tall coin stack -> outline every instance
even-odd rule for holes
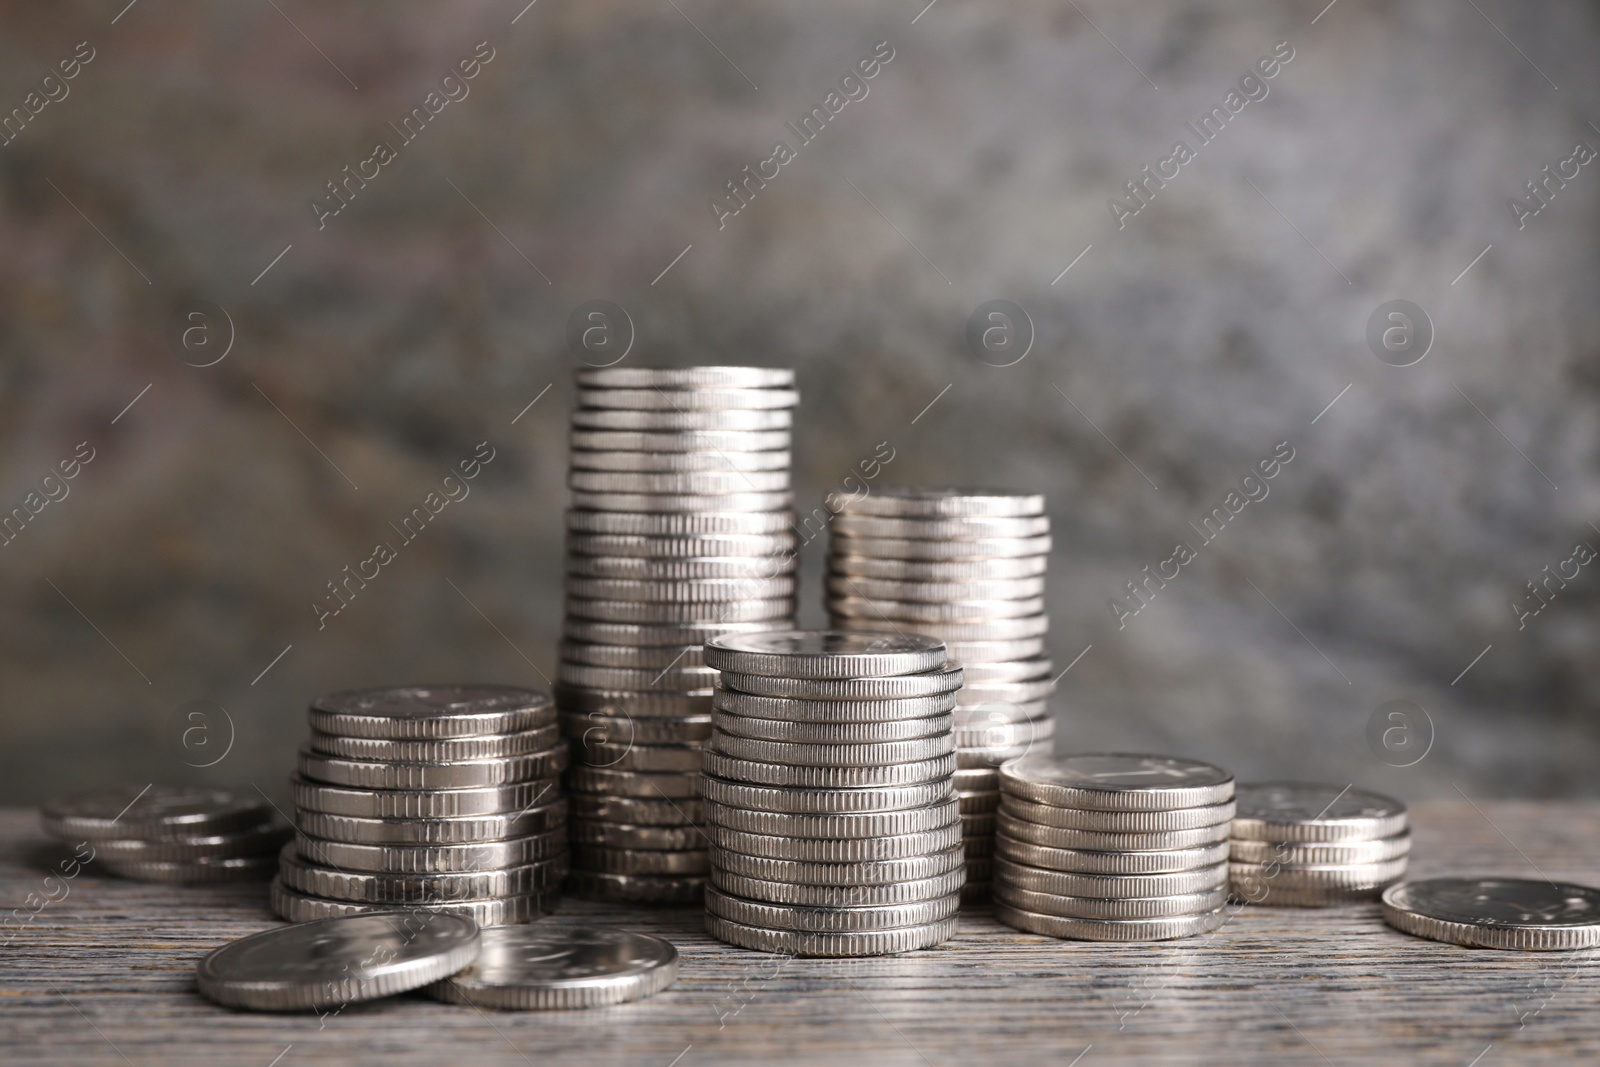
[[[1241,785],[1237,797],[1237,813],[1232,824],[1230,867],[1233,896],[1245,902],[1274,905],[1321,906],[1377,899],[1387,887],[1402,880],[1407,870],[1410,842],[1407,808],[1402,800],[1349,786],[1279,782]]]
[[[723,941],[751,949],[805,956],[864,956],[905,952],[940,944],[955,933],[964,874],[959,805],[951,780],[955,767],[952,709],[962,670],[948,664],[943,643],[928,637],[822,631],[729,636],[706,643],[706,663],[720,672],[714,704],[715,728],[707,745],[703,786],[711,860],[711,886],[706,889],[707,931]]]
[[[272,906],[280,916],[296,922],[366,911],[409,908],[466,914],[483,926],[526,922],[550,910],[567,870],[566,806],[558,782],[568,759],[549,696],[535,691],[503,686],[460,685],[343,691],[318,698],[310,705],[311,740],[300,756],[299,773],[291,782],[296,814],[296,839],[284,846],[272,890]]]
[[[835,629],[919,632],[941,637],[967,677],[956,707],[957,775],[968,861],[965,900],[986,899],[991,881],[999,765],[1038,746],[1047,750],[1055,728],[1047,704],[1054,687],[1051,662],[1043,653],[1048,620],[1043,611],[1044,576],[1051,544],[1042,495],[937,489],[878,491],[858,499],[833,493],[827,505],[834,514],[826,602]]]
[[[1000,770],[1001,804],[999,812],[994,896],[996,918],[1020,930],[1062,938],[1110,941],[1162,940],[1209,932],[1226,921],[1230,821],[1235,811],[1233,775],[1208,763],[1167,757],[1117,754],[1078,755],[1055,758],[1035,754],[1007,763]]]
[[[579,895],[622,902],[701,903],[708,864],[699,793],[701,747],[710,734],[712,672],[702,658],[702,642],[720,635],[789,629],[795,612],[795,543],[789,475],[792,411],[798,400],[792,370],[739,367],[700,367],[673,369],[611,368],[579,371],[579,405],[572,415],[566,617],[555,696],[574,759],[568,778],[574,870],[571,886]]]

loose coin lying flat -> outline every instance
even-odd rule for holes
[[[211,788],[154,786],[143,789],[130,788],[81,794],[52,801],[41,809],[41,823],[46,833],[69,840],[154,839],[207,836],[240,830],[266,823],[274,814],[270,802],[260,794],[252,796]]]
[[[650,996],[670,986],[677,977],[678,953],[672,944],[660,938],[624,930],[544,923],[484,930],[479,957],[463,970],[424,989],[429,996],[442,1001],[509,1010],[562,1010],[618,1004]]]
[[[1233,798],[1234,777],[1225,770],[1200,761],[1171,757],[1130,754],[1088,754],[1059,757],[1031,754],[1000,768],[1001,791],[1016,797],[1054,806],[1101,811],[1163,811],[1222,803]]]
[[[720,670],[749,675],[775,676],[792,679],[845,679],[922,673],[943,668],[946,656],[942,641],[921,635],[828,631],[776,631],[762,634],[719,637],[706,644],[706,663]]]
[[[1576,884],[1501,878],[1440,878],[1400,884],[1383,892],[1384,920],[1397,929],[1421,937],[1465,946],[1533,951],[1582,949],[1600,946],[1600,889]]]
[[[94,845],[97,855],[104,859],[121,862],[163,862],[223,858],[267,854],[274,855],[292,833],[291,829],[273,822],[261,826],[233,833],[195,837],[164,838],[151,840],[115,839],[96,841]]]
[[[1407,829],[1407,811],[1405,802],[1373,792],[1347,786],[1284,782],[1240,784],[1235,797],[1238,807],[1233,827],[1234,838],[1274,842],[1332,842],[1393,837]]]
[[[320,920],[266,931],[237,940],[208,953],[197,965],[198,990],[207,998],[227,1006],[263,1010],[306,1010],[375,999],[427,985],[466,967],[480,952],[480,932],[476,923],[464,917],[437,914],[415,915],[380,913]]]

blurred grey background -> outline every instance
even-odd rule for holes
[[[325,689],[407,681],[492,680],[545,687],[559,631],[566,422],[578,359],[564,338],[572,309],[595,298],[625,307],[636,333],[627,364],[745,363],[797,367],[802,391],[794,451],[806,510],[885,440],[896,452],[876,484],[1018,485],[1048,493],[1056,534],[1049,593],[1061,748],[1143,749],[1215,759],[1247,778],[1307,776],[1421,796],[1564,795],[1600,792],[1596,654],[1600,568],[1568,562],[1580,541],[1600,547],[1597,165],[1574,160],[1577,143],[1600,149],[1600,15],[1592,3],[1467,0],[1108,3],[585,1],[313,4],[309,2],[0,4],[0,287],[0,507],[29,517],[0,551],[0,800],[20,803],[95,784],[206,781],[285,791],[309,698]],[[322,630],[310,605],[483,440],[496,455],[472,487]],[[991,298],[1021,305],[1036,335],[1025,359],[999,368],[968,349],[966,319]],[[1421,306],[1436,336],[1420,363],[1393,367],[1367,344],[1368,318],[1395,298]],[[1282,441],[1295,457],[1208,545],[1191,528]],[[893,56],[808,144],[788,131],[882,41]],[[1181,540],[1198,556],[1123,628],[1108,602]],[[710,201],[782,139],[796,156],[720,229]],[[1293,53],[1206,145],[1189,130],[1273,50]],[[1181,140],[1195,155],[1122,226],[1108,202]],[[312,208],[383,139],[400,146],[336,216]],[[806,549],[804,620],[821,621],[821,537]],[[1368,723],[1399,699],[1414,733],[1369,743]],[[393,126],[445,88],[454,94],[405,145]],[[1536,616],[1527,582],[1578,570]],[[86,442],[94,457],[69,481],[40,482]],[[467,83],[442,80],[473,53],[489,57]]]

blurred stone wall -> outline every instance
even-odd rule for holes
[[[228,781],[283,795],[311,695],[330,688],[415,680],[493,680],[544,686],[559,632],[565,427],[577,359],[564,337],[574,307],[601,297],[625,307],[635,330],[629,363],[795,365],[804,395],[796,433],[800,501],[809,509],[882,440],[897,450],[884,484],[1008,484],[1047,492],[1056,533],[1049,601],[1063,747],[1145,749],[1217,759],[1245,777],[1308,776],[1426,796],[1600,792],[1595,645],[1600,568],[1567,563],[1578,541],[1600,546],[1597,165],[1571,162],[1577,142],[1600,149],[1593,4],[1370,0],[1152,3],[707,3],[216,3],[0,4],[0,109],[23,108],[0,148],[0,487],[4,508],[40,507],[0,555],[0,801],[111,782]],[[321,630],[311,603],[483,441],[495,455],[470,489]],[[1369,317],[1396,298],[1422,307],[1434,337],[1421,363],[1380,362],[1367,340]],[[967,318],[991,298],[1021,305],[1034,335],[1020,363],[969,349]],[[1191,528],[1282,441],[1295,456],[1210,544]],[[882,42],[893,54],[808,144],[788,130]],[[1197,552],[1136,616],[1108,604],[1182,540]],[[782,139],[795,153],[735,216],[711,202]],[[1536,616],[1527,584],[1547,567],[1579,571]],[[806,549],[805,621],[821,621],[821,538]],[[69,480],[40,481],[84,444],[94,457]],[[1376,743],[1398,699],[1416,732]],[[1187,128],[1216,106],[1222,131],[1204,143]],[[409,143],[394,127],[420,106],[429,116]],[[331,198],[346,166],[373,176]],[[477,55],[472,79],[443,80]]]

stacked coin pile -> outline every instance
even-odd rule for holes
[[[535,691],[503,686],[461,685],[344,691],[319,698],[310,704],[311,740],[299,757],[299,775],[292,780],[297,836],[283,848],[272,892],[273,909],[286,919],[301,921],[397,907],[464,914],[484,926],[526,922],[549,910],[567,870],[566,806],[558,779],[568,760],[550,697]]]
[[[85,863],[97,859],[107,871],[130,879],[173,884],[192,884],[269,878],[276,868],[276,855],[291,831],[277,820],[270,802],[263,795],[248,796],[211,788],[148,786],[142,789],[102,791],[63,798],[45,805],[40,813],[43,830],[55,837],[80,846],[76,859]]]
[[[1227,771],[1198,761],[1157,756],[1102,754],[1049,757],[1033,754],[1002,766],[994,896],[996,918],[1021,930],[1063,938],[1114,941],[1163,940],[1206,932],[1220,927],[1226,918],[1230,821],[1234,813],[1234,780]]]
[[[955,747],[951,713],[962,670],[948,664],[943,643],[928,637],[823,631],[724,636],[705,644],[706,663],[720,672],[714,704],[715,729],[707,745],[703,786],[711,862],[711,886],[706,889],[707,929],[713,936],[744,948],[806,956],[861,956],[904,952],[938,944],[954,935],[964,874],[959,803],[954,794]]]
[[[740,367],[700,367],[673,369],[612,368],[579,371],[579,405],[572,415],[570,484],[574,506],[567,512],[566,615],[555,696],[574,759],[566,781],[572,801],[572,891],[585,896],[622,902],[698,904],[702,898],[708,862],[698,795],[702,745],[710,734],[712,670],[703,663],[701,644],[717,635],[790,628],[795,610],[795,541],[789,473],[791,412],[797,401],[793,371]]]
[[[1048,624],[1042,597],[1051,539],[1042,495],[939,489],[878,491],[858,499],[835,493],[827,502],[834,514],[826,602],[835,629],[931,633],[945,641],[951,659],[964,666],[966,680],[956,708],[957,774],[968,863],[967,900],[985,899],[991,879],[999,764],[1038,747],[1048,752],[1054,726],[1047,704],[1054,687],[1051,662],[1043,653]]]
[[[1234,897],[1255,904],[1317,906],[1376,899],[1385,888],[1400,881],[1406,873],[1410,846],[1406,803],[1398,799],[1348,786],[1279,782],[1241,785],[1237,794],[1237,814],[1232,825],[1230,873]]]

